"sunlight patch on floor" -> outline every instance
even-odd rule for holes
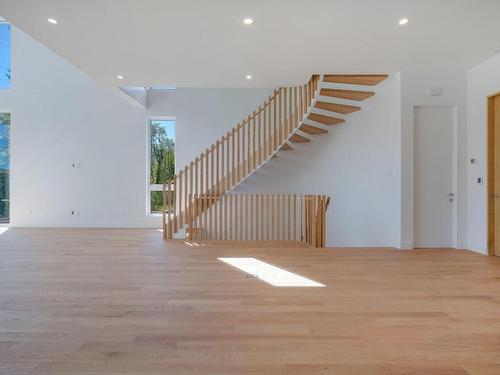
[[[9,228],[10,227],[0,227],[0,235],[4,234]]]
[[[278,287],[325,287],[325,285],[285,270],[254,258],[217,258],[221,261],[232,266],[269,284]]]

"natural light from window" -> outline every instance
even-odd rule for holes
[[[254,258],[218,258],[219,260],[261,280],[273,286],[280,287],[325,287],[325,285],[285,270]]]
[[[0,89],[6,89],[11,87],[11,25],[0,20]]]
[[[175,173],[175,118],[155,118],[149,120],[149,135],[150,139],[149,150],[150,155],[149,162],[149,185],[148,189],[149,199],[149,214],[157,214],[161,213],[163,200],[162,196],[163,182],[172,180]]]

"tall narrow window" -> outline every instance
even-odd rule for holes
[[[9,23],[2,22],[0,18],[0,89],[10,88],[11,86],[11,26]]]
[[[162,198],[163,182],[172,180],[175,174],[175,119],[171,118],[167,119],[149,119],[150,152],[149,163],[149,187],[148,191],[149,213],[154,214],[160,213],[162,209]]]
[[[10,113],[0,113],[0,223],[8,223],[10,219],[10,202],[9,181],[10,159]]]

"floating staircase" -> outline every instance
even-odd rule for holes
[[[375,95],[374,91],[367,90],[365,86],[374,86],[386,79],[388,75],[313,75],[306,84],[293,87],[280,87],[260,106],[176,174],[172,181],[165,182],[163,192],[163,232],[166,239],[176,238],[222,240],[289,240],[307,242],[314,246],[325,246],[325,215],[330,198],[323,196],[295,194],[272,194],[248,195],[238,197],[232,194],[233,189],[280,152],[293,152],[292,144],[309,143],[316,136],[327,133],[330,126],[344,124],[349,114],[363,109],[358,103]],[[360,86],[359,90],[353,90],[352,85]],[[282,220],[275,223],[275,216]]]

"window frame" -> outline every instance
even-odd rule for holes
[[[12,140],[11,142],[12,136],[12,111],[9,109],[5,109],[5,110],[0,107],[0,113],[8,113],[9,115],[10,120],[9,129],[9,145],[8,149],[9,153],[9,196],[8,200],[9,204],[9,214],[8,221],[2,222],[0,222],[0,228],[3,227],[9,227],[11,223],[12,217],[12,195],[10,189],[11,185],[12,165]]]
[[[157,217],[161,217],[163,213],[155,213],[151,212],[151,191],[163,191],[163,184],[150,184],[151,170],[151,122],[156,120],[161,121],[173,121],[176,123],[176,116],[147,116],[146,133],[146,162],[147,166],[146,171],[146,216]],[[174,137],[176,137],[176,125],[174,128]],[[174,155],[176,155],[176,151],[174,149]],[[176,168],[175,171],[176,174]]]

